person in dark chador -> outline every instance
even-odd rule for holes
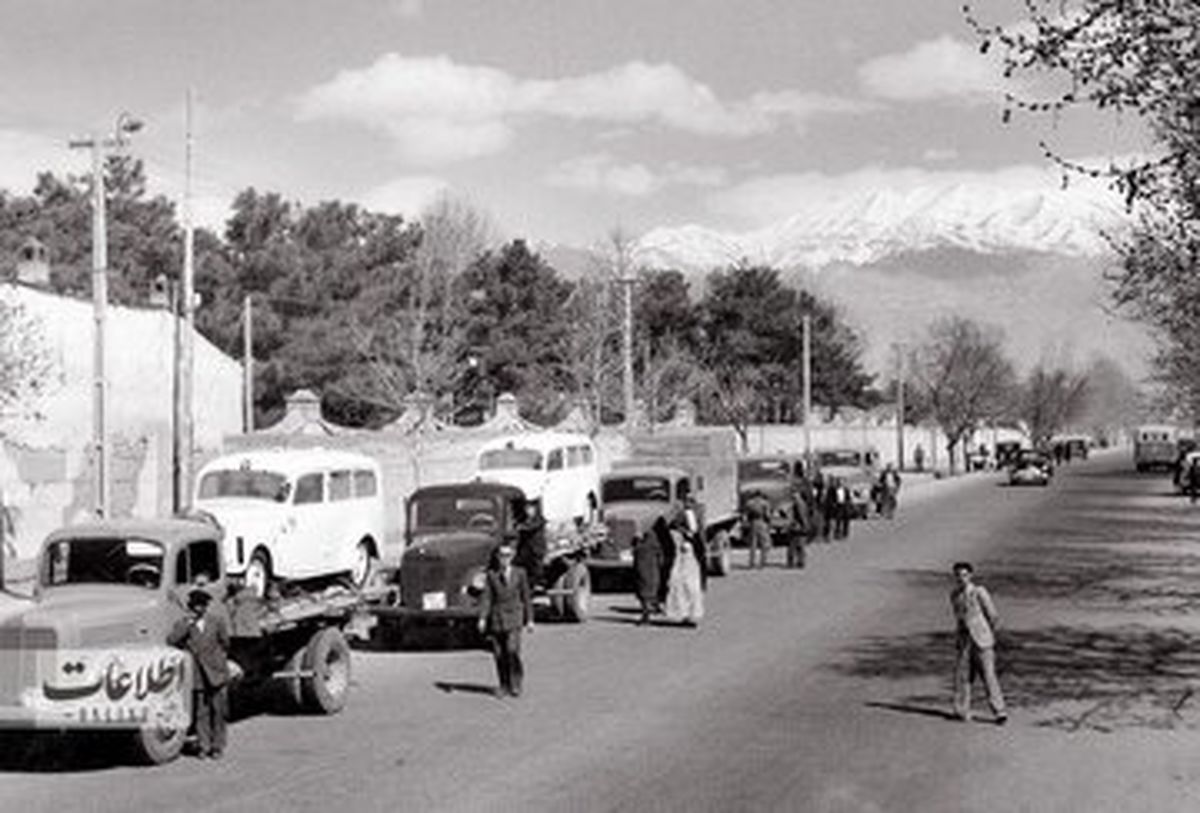
[[[827,509],[827,484],[823,475],[819,471],[812,481],[810,508],[811,516],[811,532],[814,539],[819,538],[824,542],[828,542],[830,537],[830,524]]]
[[[547,552],[546,523],[541,511],[540,500],[528,500],[513,514],[516,522],[517,541],[515,563],[526,571],[531,587],[541,586],[545,560]]]
[[[1188,466],[1184,476],[1186,487],[1191,503],[1195,504],[1200,497],[1200,459],[1193,459]]]
[[[188,593],[187,604],[188,615],[177,622],[168,634],[167,643],[190,652],[194,660],[196,676],[193,695],[195,728],[201,758],[221,759],[227,740],[228,690],[230,675],[227,661],[230,644],[230,622],[222,606],[213,602],[213,597],[201,582]]]
[[[533,631],[533,613],[528,576],[522,568],[513,564],[516,548],[508,541],[501,543],[497,551],[497,567],[488,571],[481,600],[478,627],[480,633],[489,636],[496,665],[500,693],[515,697],[521,695],[524,673],[521,655],[522,630]]]
[[[651,614],[661,612],[660,592],[664,581],[663,570],[664,551],[660,539],[666,537],[668,532],[666,519],[660,516],[646,533],[635,539],[633,551],[635,578],[635,591],[641,607],[640,624],[647,623]]]

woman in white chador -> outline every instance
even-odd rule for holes
[[[666,614],[669,619],[680,622],[686,626],[697,626],[704,613],[700,558],[693,542],[694,537],[690,537],[683,528],[673,524],[670,534],[674,555],[668,582],[668,592],[666,602]]]

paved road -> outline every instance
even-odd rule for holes
[[[217,764],[186,759],[154,771],[90,764],[67,773],[0,773],[0,808],[7,810],[562,810],[812,810],[816,811],[1119,810],[1136,798],[1142,809],[1198,809],[1192,788],[1199,787],[1197,738],[1151,726],[1122,727],[1105,692],[1142,699],[1149,710],[1177,703],[1181,681],[1152,684],[1151,698],[1127,690],[1164,664],[1180,681],[1197,674],[1175,614],[1158,634],[1119,620],[1110,641],[1080,626],[1097,612],[1145,614],[1145,572],[1120,570],[1114,549],[1152,521],[1162,547],[1196,531],[1184,502],[1166,495],[1162,480],[1124,474],[1123,456],[1071,466],[1050,489],[1005,489],[990,475],[932,484],[903,505],[896,521],[857,523],[850,541],[812,549],[808,570],[739,571],[710,585],[706,620],[699,630],[633,626],[633,601],[621,595],[597,596],[596,617],[585,626],[542,625],[528,642],[526,696],[517,701],[493,698],[490,658],[478,651],[356,653],[355,689],[347,712],[332,719],[259,715],[235,724],[228,758]],[[1015,707],[1008,728],[946,720],[951,651],[946,569],[952,560],[975,558],[1010,624],[1007,674]],[[1111,656],[1088,673],[1069,668],[1094,643]],[[1124,579],[1136,608],[1105,590]],[[1123,653],[1135,653],[1130,670],[1106,668]],[[1166,785],[1148,795],[1142,782],[1161,774]],[[1098,561],[1086,552],[1107,540],[1111,546]],[[1091,769],[1108,764],[1118,768],[1099,780]],[[1134,755],[1147,770],[1122,772]]]

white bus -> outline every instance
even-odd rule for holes
[[[1174,467],[1178,456],[1178,431],[1175,426],[1163,424],[1137,426],[1134,435],[1134,461],[1136,470],[1141,472],[1156,468],[1170,469]]]
[[[382,552],[385,527],[385,507],[380,466],[373,458],[353,452],[318,449],[251,450],[222,456],[204,465],[197,478],[194,506],[214,516],[224,529],[224,555],[228,574],[243,574],[248,587],[261,596],[271,580],[304,580],[346,574],[357,586],[366,582]]]
[[[484,444],[477,457],[475,479],[509,484],[520,488],[528,499],[540,500],[543,515],[551,528],[579,520],[592,521],[600,492],[600,475],[595,447],[588,435],[553,432],[531,432],[502,437]]]

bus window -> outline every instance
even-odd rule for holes
[[[585,447],[579,446],[573,446],[568,448],[567,453],[567,466],[572,468],[584,465],[584,451]]]
[[[564,450],[560,448],[550,451],[547,457],[547,471],[561,470],[564,465]]]
[[[356,470],[354,473],[354,494],[356,498],[371,497],[377,495],[377,485],[375,473],[369,470]]]
[[[351,472],[347,470],[332,471],[329,475],[329,501],[338,501],[350,499],[352,495],[352,487]]]
[[[298,479],[295,491],[294,505],[318,503],[323,502],[323,475],[319,473],[305,474]]]

